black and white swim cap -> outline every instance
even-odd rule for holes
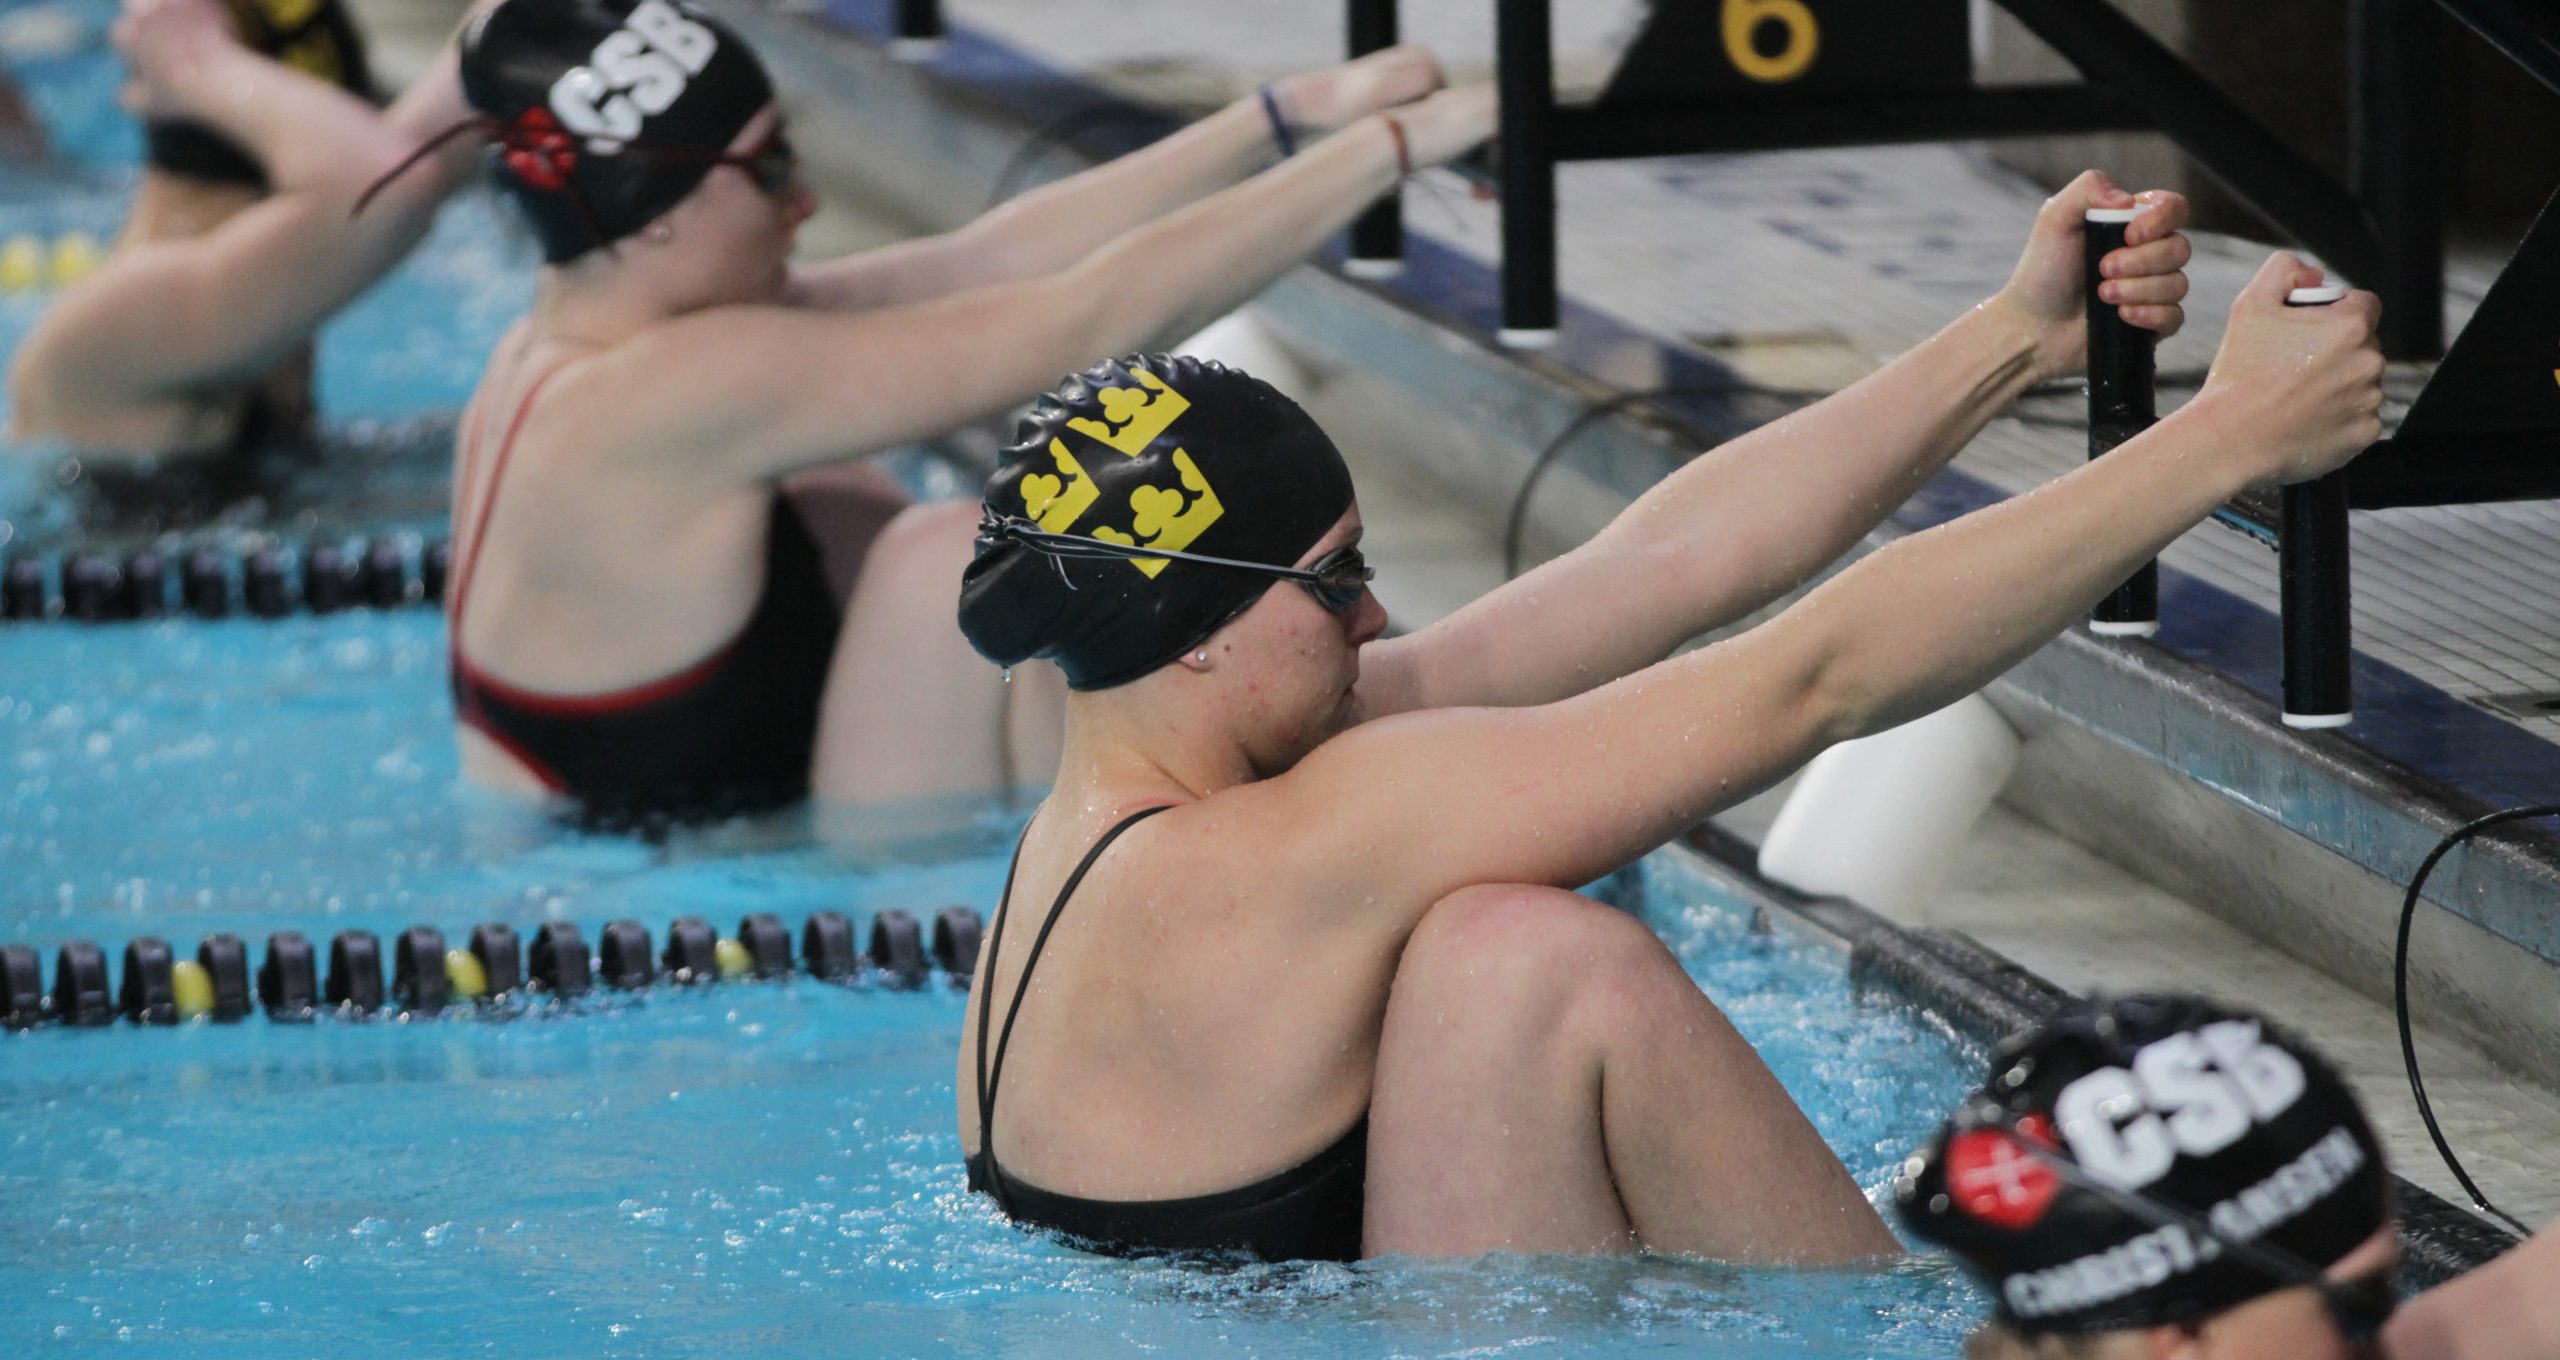
[[[699,185],[748,122],[774,99],[772,85],[760,62],[736,32],[683,0],[507,0],[475,19],[461,39],[461,80],[468,103],[489,119],[499,148],[500,180],[518,200],[541,240],[546,260],[557,265],[632,234],[668,211]]]
[[[2301,1281],[2273,1272],[2247,1248],[2264,1247],[2316,1271],[2346,1256],[2391,1221],[2389,1182],[2380,1148],[2351,1091],[2327,1062],[2267,1020],[2195,997],[2137,996],[2073,1007],[2000,1046],[1988,1081],[1904,1167],[1895,1190],[1900,1216],[1915,1235],[1948,1248],[1996,1294],[1998,1318],[2021,1334],[2099,1332],[2176,1323],[2208,1315]]]

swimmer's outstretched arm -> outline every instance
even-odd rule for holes
[[[360,192],[404,157],[417,141],[354,95],[240,46],[213,0],[132,0],[117,29],[153,111],[199,118],[251,149],[268,171],[272,194],[200,238],[133,244],[50,308],[18,356],[22,385],[48,374],[81,384],[92,400],[148,400],[263,372],[396,263],[425,232],[452,181],[437,164],[395,181],[361,218],[350,215]],[[435,107],[435,97],[421,94],[417,108]]]
[[[2560,1220],[2556,1220],[2512,1251],[2407,1303],[2383,1330],[2384,1354],[2403,1360],[2560,1360]]]
[[[1099,355],[1124,353],[1188,334],[1243,302],[1309,253],[1398,180],[1397,143],[1379,114],[1279,166],[1125,235],[1072,268],[1042,278],[973,290],[923,303],[859,313],[765,306],[716,307],[668,322],[582,367],[595,377],[560,388],[550,400],[575,405],[593,444],[657,466],[674,483],[715,491],[770,481],[793,471],[937,435],[1020,403]],[[1396,113],[1416,164],[1436,164],[1457,156],[1491,134],[1494,106],[1489,88],[1443,91]]]
[[[1634,502],[1592,541],[1409,637],[1374,644],[1365,654],[1360,713],[1366,718],[1419,708],[1550,703],[1654,663],[1694,636],[1742,619],[1810,579],[1871,531],[2030,384],[2081,370],[2085,361],[2081,223],[2086,207],[2134,207],[2136,199],[2092,170],[2045,203],[2011,281],[2002,291],[1881,370],[1808,408],[1702,454]],[[2174,193],[2152,193],[2107,266],[2127,320],[2165,337],[2183,325],[2186,201]]]
[[[1427,905],[1462,887],[1498,882],[1577,886],[1615,868],[1791,771],[1827,745],[1901,723],[1978,689],[2066,628],[2133,570],[2246,486],[2271,479],[2298,481],[2338,467],[2378,436],[2382,360],[2372,338],[2379,303],[2363,292],[2330,309],[2287,309],[2285,292],[2319,277],[2290,255],[2277,254],[2243,292],[2204,391],[2149,432],[2044,487],[1887,546],[1851,566],[1765,625],[1564,701],[1531,708],[1446,710],[1409,714],[1346,730],[1286,773],[1229,795],[1264,800],[1256,825],[1286,827],[1318,846],[1376,846],[1378,854],[1308,854],[1358,881],[1315,885],[1313,899],[1344,903],[1345,925],[1385,910],[1365,903]],[[1375,929],[1409,929],[1411,920],[1374,919]]]
[[[1035,278],[1067,268],[1129,230],[1201,199],[1268,165],[1279,155],[1271,122],[1259,96],[1249,96],[1142,149],[1016,197],[958,229],[794,271],[795,300],[820,307],[875,307],[918,301],[976,287]],[[1303,145],[1379,110],[1426,97],[1443,84],[1437,62],[1426,49],[1408,45],[1272,82],[1274,104]]]

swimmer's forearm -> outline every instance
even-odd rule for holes
[[[1143,149],[1013,197],[962,228],[941,235],[900,243],[795,271],[798,300],[819,307],[874,307],[916,301],[969,288],[1039,278],[1069,267],[1124,233],[1236,182],[1275,157],[1271,134],[1258,100],[1245,100],[1220,110]]]
[[[1283,166],[1124,236],[1068,271],[1007,285],[968,290],[895,308],[849,311],[818,308],[714,309],[674,322],[631,351],[636,366],[685,376],[680,383],[660,383],[642,443],[663,449],[682,475],[759,481],[941,433],[1014,407],[1093,359],[1179,338],[1233,309],[1311,250],[1396,180],[1397,154],[1384,126],[1373,121],[1327,140]]]
[[[2036,329],[2001,298],[1993,298],[1880,369],[1816,404],[1704,453],[1631,505],[1591,544],[1591,550],[1648,552],[1688,567],[1668,581],[1674,643],[1754,612],[1834,562],[1914,493],[2035,380]]]
[[[2047,485],[1880,549],[1815,590],[1777,622],[1818,627],[1826,725],[1834,741],[1878,731],[1930,712],[1989,683],[2076,621],[2133,571],[2246,486],[2245,459],[2219,452],[2251,437],[2242,397],[2221,393],[2200,397],[2133,441]]]
[[[407,149],[375,108],[338,87],[234,45],[224,44],[171,74],[168,91],[188,115],[199,118],[253,151],[279,195],[317,188],[343,193],[349,199]]]
[[[1362,207],[1395,187],[1399,177],[1397,143],[1382,119],[1374,115],[1254,178],[1119,237],[1064,276],[1098,304],[1103,326],[1090,353],[1119,353],[1185,336],[1241,305],[1334,234]]]
[[[1552,703],[1657,662],[1688,640],[1748,616],[1799,586],[1850,548],[1942,466],[2033,380],[2034,328],[1996,298],[1838,394],[1699,456],[1647,491],[1587,544],[1487,595],[1402,643],[1385,643],[1364,689],[1364,716],[1429,707]]]

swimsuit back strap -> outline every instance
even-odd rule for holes
[[[541,375],[528,389],[507,428],[490,467],[477,514],[473,519],[470,541],[452,581],[449,626],[452,650],[459,654],[464,605],[476,574],[476,567],[508,461],[518,437],[545,385],[562,370],[555,368]],[[476,462],[485,411],[475,412],[466,455],[465,476]]]
[[[1033,941],[997,1039],[990,1070],[986,1041],[989,1009],[982,1003],[978,1053],[980,1076],[980,1152],[992,1169],[997,1163],[991,1146],[995,1101],[1011,1036],[1034,969],[1062,912],[1087,873],[1114,841],[1134,826],[1172,805],[1162,805],[1135,811],[1101,835],[1065,881]],[[992,981],[1008,911],[1000,900],[998,918],[988,944],[988,978]],[[1004,1199],[1001,1176],[989,1176],[990,1185],[1001,1207]],[[1005,894],[1009,900],[1013,870],[1009,870]],[[1021,847],[1018,842],[1013,868],[1018,869]]]

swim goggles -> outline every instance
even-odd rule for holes
[[[2005,1111],[1988,1124],[2064,1182],[2102,1198],[2116,1208],[2155,1227],[2178,1226],[2196,1237],[2212,1239],[2226,1254],[2290,1286],[2314,1289],[2329,1319],[2346,1342],[2357,1347],[2374,1342],[2400,1302],[2396,1267],[2386,1265],[2346,1279],[2333,1279],[2307,1261],[2268,1244],[2236,1237],[2214,1226],[2209,1219],[2147,1195],[2098,1180],[2024,1130]]]
[[[1360,602],[1375,574],[1356,545],[1346,545],[1329,552],[1305,569],[1115,542],[1086,536],[1043,530],[1030,520],[988,512],[981,518],[980,533],[986,539],[1016,542],[1052,558],[1131,560],[1168,559],[1262,574],[1298,583],[1328,612],[1340,616]]]
[[[686,150],[671,148],[662,149],[643,146],[630,148],[645,156],[654,155],[667,159],[700,159],[714,166],[726,166],[740,169],[768,196],[781,198],[798,186],[799,162],[796,151],[778,125],[757,147],[739,155],[720,154],[698,157]]]

